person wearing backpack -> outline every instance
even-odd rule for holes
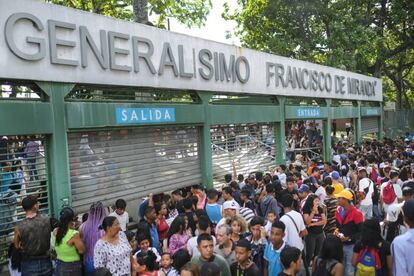
[[[343,254],[343,248],[342,241],[336,235],[329,234],[324,241],[319,256],[315,257],[312,266],[312,276],[340,276],[344,275]]]
[[[379,221],[376,219],[368,219],[363,223],[361,237],[355,244],[353,258],[352,262],[355,267],[355,276],[373,276],[377,275],[386,276],[392,276],[392,259],[390,247],[390,243],[384,240],[381,236],[381,231]]]
[[[374,183],[369,177],[368,179],[367,171],[365,167],[360,167],[362,168],[358,168],[359,183],[358,184],[358,192],[359,198],[360,200],[358,209],[360,210],[366,220],[372,218],[373,214],[373,202],[372,198],[374,191]]]
[[[392,204],[397,204],[402,197],[402,192],[401,188],[399,184],[397,184],[398,178],[398,172],[394,171],[393,170],[390,174],[390,181],[386,182],[381,185],[381,191],[380,195],[381,195],[382,208],[385,214],[386,212],[387,214],[388,206]]]

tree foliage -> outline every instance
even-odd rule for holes
[[[158,15],[157,27],[165,28],[167,19],[169,17],[177,18],[177,21],[190,27],[203,25],[212,6],[211,0],[150,0],[146,1],[132,0],[44,0],[44,1],[56,4],[92,12],[118,18],[126,20],[134,20],[134,18],[139,18],[138,14],[140,11],[133,8],[133,4],[135,5],[139,4],[148,5],[146,8],[150,14]]]
[[[237,28],[234,33],[238,36],[244,46],[280,55],[340,68],[344,66],[348,70],[383,78],[384,91],[387,98],[396,100],[398,107],[411,106],[414,102],[414,2],[410,0],[260,0],[238,0],[239,9],[232,11],[225,4],[224,18],[237,21]]]

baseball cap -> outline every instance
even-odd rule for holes
[[[251,173],[248,178],[249,179],[255,179],[256,177],[257,176],[253,173]]]
[[[357,171],[358,169],[358,172],[363,171],[367,172],[367,169],[364,167],[358,167]]]
[[[225,201],[223,204],[223,209],[232,209],[239,210],[239,206],[237,205],[235,201],[231,200],[229,201]]]
[[[333,171],[331,174],[331,177],[336,180],[339,179],[340,176],[338,172],[337,171]]]
[[[353,198],[353,194],[349,191],[345,189],[346,190],[343,190],[337,194],[336,193],[335,197],[340,198],[344,198],[348,200],[352,200]]]
[[[308,185],[307,184],[303,184],[299,189],[298,192],[301,193],[305,192],[309,192],[310,189]]]

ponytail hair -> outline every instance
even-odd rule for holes
[[[73,220],[75,216],[74,212],[71,208],[67,207],[66,207],[61,210],[59,217],[59,227],[57,228],[56,239],[56,245],[60,245],[69,228],[69,225]]]

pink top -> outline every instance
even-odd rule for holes
[[[168,250],[171,255],[172,255],[177,251],[180,249],[188,247],[187,246],[187,241],[189,240],[189,236],[186,233],[180,234],[177,233],[172,235],[169,241],[169,245]]]

